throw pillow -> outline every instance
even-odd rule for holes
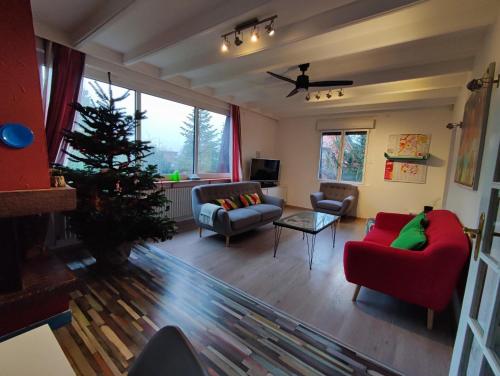
[[[218,199],[214,200],[215,204],[216,204],[220,206],[225,210],[228,211],[239,208],[240,206],[237,201],[234,197],[229,197],[231,198]]]
[[[391,243],[391,247],[402,249],[413,250],[419,250],[424,248],[427,242],[427,239],[425,233],[425,227],[428,221],[424,213],[420,213],[420,214],[416,216],[402,228],[397,238]]]
[[[245,207],[247,207],[253,205],[261,204],[261,200],[258,194],[259,193],[253,193],[251,194],[241,194],[240,196],[240,200]]]

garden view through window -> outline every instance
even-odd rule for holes
[[[181,175],[188,176],[193,173],[208,174],[214,174],[229,173],[230,143],[230,128],[229,119],[226,115],[179,103],[151,95],[129,90],[130,95],[124,100],[118,103],[118,107],[122,108],[127,114],[134,114],[136,107],[135,95],[140,95],[140,111],[146,111],[146,119],[141,121],[140,131],[137,135],[141,140],[150,142],[154,148],[151,155],[146,158],[147,163],[158,165],[158,172],[162,175],[166,175],[178,170]],[[108,90],[108,84],[84,78],[80,100],[83,105],[90,105],[98,100],[92,85],[99,84],[104,90]],[[112,85],[113,96],[117,97],[126,93],[127,89]],[[78,167],[76,162],[67,161],[66,163],[72,167]],[[79,119],[78,113],[75,120],[77,128]]]
[[[329,180],[351,182],[362,182],[364,173],[365,156],[367,143],[367,131],[331,131],[322,133],[321,141],[319,177],[322,180]]]

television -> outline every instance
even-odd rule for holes
[[[253,158],[251,161],[250,180],[254,181],[258,181],[264,183],[275,183],[279,180],[279,176],[280,160],[263,159],[257,158]]]

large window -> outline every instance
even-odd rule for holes
[[[140,130],[136,135],[139,140],[149,141],[154,148],[151,155],[145,159],[147,163],[157,165],[159,173],[163,175],[170,174],[177,170],[184,176],[188,176],[194,173],[202,177],[217,174],[227,174],[231,171],[229,167],[230,151],[230,128],[228,116],[203,109],[186,105],[151,95],[137,92],[130,90],[130,95],[119,104],[127,114],[135,114],[136,104],[140,104],[138,110],[146,112],[146,119],[141,121]],[[99,100],[92,86],[100,85],[104,90],[108,90],[108,84],[84,78],[80,100],[83,105],[88,105]],[[122,96],[128,90],[114,85],[112,87],[114,97]],[[69,161],[65,162],[72,167],[79,167],[76,163]],[[78,127],[79,118],[77,114],[75,127]]]
[[[359,183],[363,181],[367,139],[367,131],[331,131],[322,133],[321,138],[319,177],[322,180],[329,180],[351,182],[357,182]]]
[[[105,83],[96,81],[86,78],[84,78],[82,82],[79,102],[84,106],[90,106],[98,103],[100,99],[96,92],[96,89],[101,89],[105,91],[106,95],[109,95],[109,85]],[[135,92],[112,84],[111,88],[113,97],[117,98],[129,93],[128,97],[117,103],[117,107],[129,115],[133,115],[135,112]],[[68,156],[64,159],[66,165],[72,168],[83,168],[83,164],[80,162],[71,161]],[[80,131],[82,130],[80,125],[81,117],[77,111],[75,118],[75,122],[74,129]],[[69,146],[67,148],[68,152],[79,154]]]

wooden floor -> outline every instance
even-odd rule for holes
[[[71,306],[73,317],[72,323],[55,330],[56,337],[77,375],[87,376],[104,375],[118,376],[125,374],[154,333],[161,327],[172,325],[180,327],[191,343],[200,360],[210,376],[239,375],[266,376],[306,375],[317,376],[399,376],[400,373],[376,362],[320,332],[233,287],[218,280],[159,249],[148,245],[136,246],[130,257],[130,261],[118,268],[110,269],[97,268],[88,253],[76,251],[63,256],[80,280],[80,284],[71,294]],[[165,357],[172,356],[172,349],[165,348]]]
[[[277,258],[273,258],[274,229],[272,225],[266,225],[257,230],[232,238],[230,248],[225,248],[223,237],[207,231],[199,238],[197,229],[182,232],[169,241],[155,245],[192,265],[248,293],[329,334],[363,353],[410,375],[447,375],[455,332],[451,311],[446,311],[436,315],[434,328],[431,332],[426,329],[426,309],[396,300],[383,294],[363,288],[355,304],[350,300],[355,287],[344,279],[342,256],[344,243],[349,240],[362,238],[365,224],[363,220],[344,220],[338,227],[336,247],[332,250],[330,230],[318,234],[312,271],[308,267],[306,246],[301,233],[286,229],[282,233]]]

